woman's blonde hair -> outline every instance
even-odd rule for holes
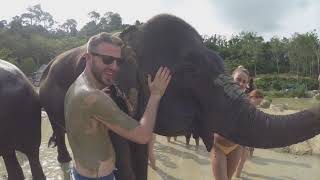
[[[242,72],[245,73],[249,78],[249,72],[244,66],[240,65],[232,72],[232,76],[233,76],[238,72]]]

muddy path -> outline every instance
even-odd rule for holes
[[[178,141],[168,143],[165,137],[157,136],[157,140],[155,144],[155,153],[157,160],[157,170],[149,169],[148,179],[153,180],[213,180],[211,169],[211,163],[209,158],[209,154],[202,143],[197,150],[195,146],[195,143],[192,138],[190,146],[186,146],[184,137],[178,137]],[[241,179],[248,180],[306,180],[320,180],[320,159],[318,155],[304,155],[302,156],[277,152],[273,150],[265,150],[255,149],[254,157],[245,164],[243,175]],[[48,140],[52,132],[50,125],[44,113],[43,118],[44,116],[42,127],[42,142],[40,150],[40,159],[48,180],[63,180],[63,175],[61,169],[56,159],[57,155],[55,148],[48,148],[47,145]],[[26,177],[26,179],[31,180],[31,173],[28,162],[22,153],[18,153],[18,158]],[[0,180],[6,180],[6,171],[1,157],[0,159]]]

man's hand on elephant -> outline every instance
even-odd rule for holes
[[[148,75],[148,83],[150,91],[150,94],[153,96],[157,96],[162,97],[171,79],[171,77],[170,70],[166,67],[160,67],[157,72],[153,80],[154,81],[151,81],[151,77],[152,76]]]

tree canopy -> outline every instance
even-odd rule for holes
[[[28,75],[29,75],[43,64],[46,64],[55,56],[62,52],[84,44],[89,37],[100,32],[114,32],[122,30],[129,25],[123,23],[119,13],[108,11],[101,13],[92,10],[88,15],[90,19],[83,27],[79,28],[78,23],[75,19],[68,19],[60,24],[54,18],[50,13],[43,10],[39,3],[26,9],[26,12],[12,17],[11,21],[0,19],[0,58],[15,64],[19,67]],[[209,36],[203,36],[203,42],[209,48],[216,51],[225,61],[226,68],[231,71],[238,65],[244,65],[253,75],[270,73],[274,74],[285,73],[291,73],[300,76],[307,76],[315,78],[319,75],[320,71],[320,43],[316,30],[304,33],[296,33],[288,38],[272,37],[269,41],[265,41],[263,37],[254,32],[241,32],[234,35],[229,39],[223,36],[214,33]],[[135,25],[140,25],[144,23],[136,20]]]

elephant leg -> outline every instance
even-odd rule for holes
[[[53,83],[54,84],[48,83],[50,84],[43,84],[45,85],[40,88],[40,99],[42,99],[42,105],[47,113],[49,120],[53,130],[53,134],[49,141],[49,145],[52,143],[57,146],[58,157],[57,158],[59,163],[66,163],[71,161],[71,158],[69,153],[67,150],[65,143],[65,133],[66,129],[65,129],[64,106],[64,99],[66,91],[63,89],[58,85]]]
[[[67,149],[65,141],[65,132],[63,131],[58,130],[56,134],[57,145],[58,157],[58,161],[61,163],[68,163],[72,160],[70,155]]]
[[[142,144],[138,144],[131,142],[130,144],[130,148],[132,156],[132,166],[135,173],[136,177],[137,180],[147,180],[148,174],[148,145],[146,144],[140,145]]]
[[[197,132],[193,132],[193,138],[195,139],[196,145],[197,146],[199,146],[199,139],[200,137],[198,133]]]
[[[45,180],[46,178],[43,171],[39,158],[39,151],[38,149],[34,149],[33,151],[28,152],[24,152],[28,158],[32,174],[33,178],[33,180]]]
[[[57,146],[58,158],[57,156],[58,161],[60,164],[61,168],[64,178],[64,180],[69,180],[70,178],[69,174],[70,174],[71,169],[70,162],[72,160],[70,155],[67,149],[65,141],[65,127],[64,123],[61,122],[61,119],[64,120],[63,115],[63,113],[51,113],[51,111],[47,110],[47,112],[53,131],[54,132],[52,136],[49,141],[49,144],[53,143]],[[56,116],[59,115],[61,116]]]
[[[109,131],[109,134],[115,150],[116,158],[116,166],[117,170],[114,173],[117,180],[134,180],[136,179],[131,165],[132,165],[131,153],[129,143],[127,140],[114,133],[111,131]]]
[[[21,167],[18,161],[14,150],[10,150],[3,154],[3,157],[5,165],[7,170],[8,176],[8,180],[24,180],[24,175]]]
[[[64,121],[63,112],[58,111],[60,112],[53,113],[48,110],[47,111],[47,112],[53,131],[54,132],[52,136],[49,141],[49,145],[50,144],[53,142],[57,147],[58,156],[57,158],[59,163],[63,164],[64,163],[68,163],[72,160],[70,155],[67,149],[65,142],[65,128]]]
[[[185,135],[186,141],[186,145],[189,145],[191,136],[191,133]]]

